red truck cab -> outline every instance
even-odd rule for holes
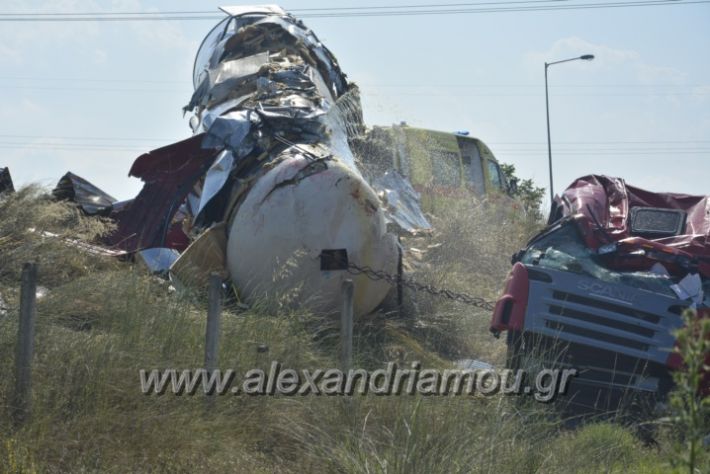
[[[683,326],[682,313],[687,308],[696,308],[700,317],[708,317],[710,304],[710,197],[650,192],[628,185],[620,178],[592,175],[577,179],[562,195],[555,198],[548,226],[513,257],[513,266],[493,314],[490,329],[497,336],[507,330],[508,367],[525,368],[534,363],[576,369],[578,373],[563,400],[571,405],[597,412],[614,412],[623,406],[647,409],[664,399],[673,386],[672,371],[680,369],[680,358],[674,351],[676,330]],[[710,391],[710,378],[706,374],[704,392]]]

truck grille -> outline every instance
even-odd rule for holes
[[[584,328],[582,328],[572,325],[550,321],[546,321],[545,325],[549,328],[560,331],[593,339],[597,339],[604,340],[611,343],[627,346],[643,351],[648,351],[650,345],[636,341]]]
[[[672,331],[681,325],[680,317],[670,309],[679,302],[667,296],[620,285],[608,285],[609,293],[622,295],[624,299],[611,297],[607,294],[597,294],[584,289],[601,285],[588,277],[549,269],[544,269],[545,273],[551,277],[547,281],[540,279],[531,280],[525,323],[525,331],[556,339],[562,343],[582,344],[598,351],[605,351],[665,365],[675,341]],[[535,271],[543,271],[538,266]]]
[[[572,337],[576,336],[590,340],[602,341],[606,343],[645,352],[654,344],[654,337],[659,329],[660,317],[634,308],[568,292],[555,290],[550,298],[546,298],[544,302],[547,310],[544,316],[544,323],[546,328]]]
[[[603,339],[613,343],[623,345],[643,351],[649,350],[649,344],[624,337],[627,333],[645,338],[652,339],[656,332],[655,324],[660,320],[658,316],[641,312],[634,309],[616,305],[610,303],[555,290],[552,298],[559,303],[549,303],[549,314],[564,318],[570,318],[576,321],[581,321],[604,327],[619,330],[614,335],[558,321],[546,321],[546,326],[553,329],[594,339]],[[611,316],[609,312],[615,313]],[[597,313],[603,311],[601,315]]]

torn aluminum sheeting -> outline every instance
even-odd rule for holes
[[[193,75],[193,86],[197,87],[208,70],[217,66],[224,51],[225,43],[243,27],[253,23],[255,14],[258,19],[270,14],[287,15],[280,7],[272,6],[245,6],[243,7],[221,7],[222,11],[226,12],[229,16],[218,23],[205,38],[201,44],[195,59]]]
[[[151,274],[167,274],[171,266],[177,261],[181,254],[177,250],[168,248],[151,248],[140,251],[137,255],[140,260],[148,269]]]
[[[254,80],[250,80],[255,76],[248,78],[247,77],[236,80],[231,80],[217,85],[213,88],[208,90],[205,95],[201,98],[199,102],[192,102],[187,106],[187,110],[190,110],[196,106],[200,108],[208,108],[221,103],[232,97],[253,94],[256,90],[256,84]]]
[[[201,131],[207,132],[217,118],[237,108],[247,99],[251,97],[250,93],[249,95],[245,95],[232,99],[227,100],[217,105],[210,109],[206,110],[202,117],[201,122],[197,116],[192,117],[190,125],[194,133],[198,133]]]
[[[282,84],[285,89],[300,92],[314,92],[318,89],[315,78],[321,75],[314,69],[304,64],[291,67],[290,68],[272,72],[269,84]]]
[[[239,26],[232,18],[226,18],[218,23],[203,40],[196,56],[193,68],[193,87],[196,89],[203,84],[208,85],[204,80],[210,69],[215,67],[219,62],[219,57],[223,54],[225,41],[234,34]]]
[[[242,80],[256,75],[263,66],[269,62],[269,52],[263,52],[247,57],[228,61],[220,63],[217,68],[209,72],[210,81],[213,87],[220,85],[230,80]]]
[[[217,67],[208,71],[208,74],[204,75],[201,83],[194,93],[187,107],[189,110],[197,106],[205,106],[210,102],[222,102],[242,85],[254,79],[260,68],[269,63],[269,56],[268,52],[263,52],[248,57],[236,59],[219,63]]]
[[[318,120],[325,112],[319,107],[307,103],[307,100],[302,98],[296,99],[288,98],[295,105],[291,105],[286,102],[282,105],[274,106],[265,106],[260,102],[256,111],[263,120],[276,129],[290,129],[302,128],[308,130],[315,134],[322,134],[325,129],[324,125]]]
[[[200,120],[196,114],[190,122],[194,133],[198,133],[199,129],[207,133],[217,118],[235,109],[251,98],[254,94],[272,101],[287,92],[307,93],[316,97],[320,94],[327,98],[332,98],[331,94],[317,70],[304,65],[298,65],[288,69],[271,72],[270,77],[260,76],[255,78],[255,91],[235,98],[225,100],[205,110]],[[306,108],[315,106],[312,102],[308,102],[299,95],[292,94],[287,98],[291,99],[290,105]],[[280,98],[278,103],[283,103]]]
[[[224,54],[218,59],[222,61],[265,50],[276,51],[286,47],[299,50],[299,54],[305,57],[308,63],[315,66],[324,77],[328,78],[333,91],[338,96],[347,91],[347,81],[332,53],[325,48],[312,31],[303,27],[299,21],[289,16],[277,16],[271,15],[253,22],[244,28],[236,31],[224,44]],[[253,34],[252,28],[257,30],[261,37],[246,43],[245,36]]]
[[[10,173],[9,168],[5,167],[0,169],[0,194],[7,192],[14,192],[15,190],[13,182]]]
[[[312,120],[324,112],[317,113],[321,108],[313,101],[297,94],[292,94],[279,98],[279,106],[273,108],[284,109],[288,109],[282,113],[284,113],[288,116],[295,119],[305,119]],[[263,103],[259,103],[262,108],[266,108]]]
[[[184,205],[180,207],[183,214],[193,216],[197,215],[200,203],[201,197],[201,189],[194,189],[198,186],[194,186],[192,191],[188,195],[185,199]]]
[[[389,170],[383,175],[373,180],[373,188],[380,193],[384,194],[384,199],[387,209],[386,215],[389,221],[394,223],[399,226],[402,230],[409,232],[414,232],[422,230],[431,230],[431,224],[428,222],[421,209],[419,201],[419,195],[409,182],[400,174],[393,170]]]
[[[228,180],[235,161],[234,156],[230,150],[224,150],[218,157],[214,163],[207,172],[204,183],[198,209],[194,220],[197,221],[201,212],[212,199],[221,190]]]
[[[204,138],[201,145],[203,149],[211,149],[226,148],[233,151],[237,159],[245,156],[253,150],[255,144],[253,139],[248,136],[253,127],[258,127],[261,120],[257,114],[249,110],[240,110],[228,113],[215,119]]]
[[[703,303],[704,298],[703,291],[703,286],[700,274],[694,273],[692,274],[688,274],[680,281],[676,284],[672,285],[671,288],[677,295],[679,299],[685,300],[690,299],[694,308]]]
[[[88,215],[97,215],[108,216],[111,212],[116,199],[103,191],[86,180],[68,171],[60,180],[52,193],[55,199],[60,200],[66,200],[74,202]]]
[[[321,118],[325,116],[326,112],[321,107],[300,107],[284,105],[268,106],[259,103],[256,110],[263,122],[269,127],[274,130],[278,130],[282,135],[286,134],[294,136],[298,136],[301,143],[316,143],[324,140],[327,129]]]
[[[263,6],[224,7],[223,11],[235,12],[223,20],[213,28],[203,41],[197,53],[193,75],[193,83],[196,88],[201,84],[208,71],[217,67],[220,62],[231,57],[244,57],[249,54],[267,51],[275,52],[285,48],[298,49],[300,55],[308,58],[308,63],[316,66],[323,76],[329,79],[328,90],[337,97],[347,90],[347,81],[332,53],[321,43],[312,31],[308,29],[299,21],[276,6]],[[279,38],[278,43],[274,43],[273,38]],[[265,43],[266,38],[273,40]],[[190,106],[186,110],[193,110]]]
[[[294,19],[287,17],[281,17],[271,16],[260,23],[272,22],[279,25],[283,28],[288,30],[298,40],[297,44],[301,42],[307,46],[309,53],[316,55],[318,68],[322,74],[330,79],[334,93],[339,96],[346,92],[347,88],[347,81],[332,53],[321,43],[312,30],[303,28],[294,28],[289,25]]]

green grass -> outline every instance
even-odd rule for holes
[[[0,472],[366,472],[379,473],[518,472],[667,472],[672,459],[664,447],[645,447],[624,427],[597,423],[572,432],[562,430],[556,415],[543,404],[520,405],[504,397],[366,396],[347,401],[340,397],[221,397],[208,415],[201,397],[147,396],[140,394],[138,369],[201,367],[207,303],[198,295],[171,291],[166,283],[144,274],[138,266],[89,256],[55,239],[41,238],[38,229],[90,239],[108,230],[107,224],[83,218],[70,206],[48,202],[37,188],[30,188],[0,200],[0,292],[10,308],[6,317],[0,317],[0,467]],[[386,318],[380,314],[355,323],[355,365],[371,369],[383,367],[390,359],[404,363],[419,360],[429,367],[449,367],[457,357],[473,357],[500,364],[506,347],[487,333],[488,314],[458,304],[410,294],[406,317]],[[435,219],[436,233],[432,238],[408,242],[423,247],[434,244],[413,277],[493,300],[509,267],[509,255],[520,246],[537,224],[496,207],[483,206],[454,210]],[[242,372],[255,367],[267,368],[273,359],[293,368],[337,367],[336,324],[296,311],[277,314],[227,307],[223,315],[219,365]],[[9,422],[21,263],[35,258],[40,262],[40,282],[50,293],[39,301],[33,379],[33,418],[18,430]],[[256,349],[267,345],[266,354]]]

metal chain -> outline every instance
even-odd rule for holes
[[[441,289],[428,285],[423,284],[394,275],[385,272],[380,270],[375,270],[367,266],[361,267],[353,263],[348,263],[348,272],[354,275],[359,275],[361,274],[374,281],[378,281],[383,280],[395,286],[399,284],[416,292],[423,291],[431,295],[459,302],[482,309],[493,311],[495,307],[495,302],[488,301],[480,297],[471,296],[464,293],[459,293],[446,289]]]

